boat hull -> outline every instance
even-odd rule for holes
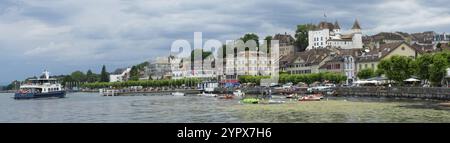
[[[53,97],[58,98],[64,98],[66,94],[66,92],[64,91],[55,91],[57,92],[41,93],[15,93],[14,98],[15,99],[26,99],[43,98],[49,98]]]

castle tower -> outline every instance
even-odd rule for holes
[[[352,27],[352,32],[355,33],[361,33],[361,27],[357,19],[356,19]]]
[[[339,25],[337,20],[336,19],[334,26],[334,31],[336,34],[340,34],[340,29],[341,29]]]
[[[359,20],[355,20],[355,21],[352,28],[353,37],[352,40],[353,44],[353,48],[363,48],[362,37],[361,27],[358,21]]]

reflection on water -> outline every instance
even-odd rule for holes
[[[155,122],[159,123],[176,122],[320,122],[437,122],[450,122],[450,108],[438,106],[436,101],[429,101],[405,99],[353,98],[330,98],[326,101],[312,102],[297,102],[293,101],[285,104],[269,105],[247,105],[241,104],[236,100],[224,100],[208,97],[189,96],[185,97],[161,96],[136,96],[104,97],[94,93],[72,93],[63,99],[16,100],[11,98],[13,94],[0,94],[0,122]],[[280,97],[274,97],[278,100],[286,100]]]

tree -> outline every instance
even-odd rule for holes
[[[273,37],[271,36],[266,36],[264,40],[267,42],[267,51],[263,51],[263,52],[270,53],[271,46],[271,42],[273,39]]]
[[[62,84],[63,86],[67,86],[69,84],[67,83],[73,82],[74,82],[74,81],[71,76],[67,75],[68,76],[64,76],[62,79]]]
[[[139,79],[139,71],[137,67],[136,66],[132,66],[131,70],[130,71],[130,79],[128,80],[134,81],[138,81]]]
[[[446,74],[447,63],[447,59],[441,54],[437,54],[433,56],[433,62],[430,66],[429,71],[430,75],[429,79],[432,83],[435,86],[439,86],[444,78]]]
[[[308,31],[314,29],[316,26],[312,24],[303,24],[301,25],[297,25],[297,29],[295,35],[296,40],[295,43],[296,46],[299,47],[299,51],[303,51],[307,48],[309,43],[308,38]]]
[[[100,77],[100,81],[103,82],[109,82],[109,74],[106,70],[106,66],[104,65],[103,65]]]
[[[399,56],[395,55],[388,59],[382,60],[378,66],[379,69],[383,71],[388,79],[396,81],[397,83],[402,85],[404,80],[408,78],[412,75],[414,74],[414,63],[412,58],[404,56]]]
[[[149,74],[149,76],[148,80],[153,80],[152,77],[153,74]]]
[[[90,83],[98,81],[97,80],[97,76],[89,69],[86,74],[86,81]]]
[[[441,43],[437,43],[436,46],[437,49],[441,49],[442,44]]]
[[[370,68],[361,70],[357,73],[357,77],[360,79],[367,79],[375,76],[374,70]]]
[[[76,72],[71,73],[71,79],[72,77],[73,81],[78,82],[85,82],[86,80],[86,76],[83,72],[79,71],[74,71]]]
[[[382,76],[384,73],[384,71],[380,69],[377,69],[375,72],[375,76]]]
[[[429,78],[430,80],[430,66],[433,62],[433,58],[432,55],[426,54],[423,55],[419,57],[415,60],[415,75],[419,77],[420,79],[425,80],[426,83]]]
[[[256,43],[257,47],[259,47],[259,38],[256,34],[252,33],[248,33],[246,34],[242,37],[239,39],[242,40],[244,42],[246,42],[250,40],[254,40]]]

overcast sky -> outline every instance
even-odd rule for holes
[[[125,67],[163,55],[168,55],[173,41],[177,39],[193,39],[193,32],[203,32],[204,41],[208,39],[229,40],[235,39],[247,32],[257,33],[261,37],[285,32],[292,34],[295,30],[296,25],[304,23],[317,23],[324,19],[324,13],[326,13],[328,22],[338,20],[343,30],[349,29],[355,19],[359,20],[365,35],[383,31],[394,31],[419,32],[432,30],[438,32],[450,32],[450,2],[446,0],[421,1],[417,0],[392,0],[380,1],[328,0],[324,1],[316,0],[219,0],[0,0],[0,59],[1,63],[0,78],[0,84],[5,84],[15,79],[19,79],[40,74],[45,68],[54,74],[66,74],[76,70],[86,71],[91,68],[94,72],[99,72],[101,65],[105,64],[110,72],[119,67]]]

